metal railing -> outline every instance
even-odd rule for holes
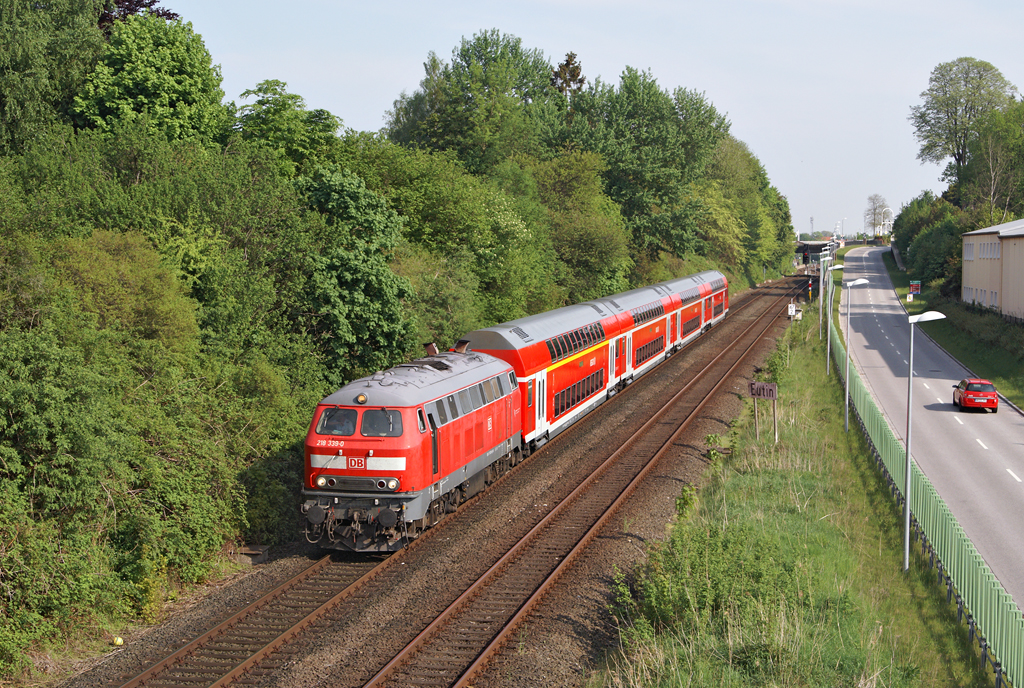
[[[971,641],[978,639],[982,668],[991,663],[998,688],[1007,680],[1014,685],[1024,685],[1024,618],[1019,608],[994,575],[932,484],[914,463],[912,467],[910,492],[912,523],[924,555],[929,555],[929,566],[937,568],[937,581],[947,586],[947,601],[957,600],[959,620],[966,614]],[[905,480],[905,445],[899,440],[855,369],[851,369],[849,386],[852,405],[871,446],[877,463],[884,476],[897,503],[902,505]],[[837,374],[842,378],[846,351],[840,334],[834,326],[830,331]]]

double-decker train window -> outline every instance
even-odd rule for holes
[[[548,348],[551,359],[553,361],[557,360],[558,356],[558,353],[556,349],[552,340],[548,338],[545,342]]]
[[[317,426],[316,433],[323,435],[350,436],[354,434],[358,415],[356,409],[331,408],[327,408],[322,413]]]
[[[397,437],[402,435],[403,429],[401,413],[397,410],[379,409],[365,409],[362,414],[361,435],[369,437]]]

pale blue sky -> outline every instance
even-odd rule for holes
[[[242,105],[239,94],[266,79],[286,81],[290,92],[303,96],[309,108],[324,108],[343,119],[346,127],[376,132],[399,93],[417,89],[430,50],[447,62],[461,39],[491,28],[520,37],[525,48],[540,49],[553,65],[575,51],[587,78],[616,83],[626,65],[651,72],[665,91],[681,87],[701,91],[732,122],[732,133],[747,144],[765,167],[773,184],[789,199],[796,231],[824,230],[844,219],[848,235],[861,229],[868,195],[880,193],[895,211],[926,188],[941,194],[940,165],[919,163],[909,115],[936,64],[967,56],[991,62],[1016,86],[1024,88],[1020,33],[1024,26],[1024,3],[1014,0],[975,2],[968,0],[628,0],[565,0],[502,2],[441,0],[436,2],[309,0],[293,3],[258,0],[163,0],[161,6],[179,13],[200,34],[223,73],[226,98]]]

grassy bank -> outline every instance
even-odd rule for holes
[[[699,492],[682,495],[681,513],[667,541],[652,548],[646,565],[618,579],[615,612],[622,625],[622,651],[590,683],[597,686],[992,686],[991,675],[980,671],[973,648],[925,561],[915,560],[909,575],[902,573],[902,520],[855,424],[848,435],[843,432],[843,390],[836,379],[824,376],[824,345],[817,336],[817,312],[812,308],[788,333],[765,369],[779,384],[779,443],[774,445],[769,432],[755,441],[751,404],[726,438],[708,437],[707,444],[713,467]],[[763,427],[770,427],[770,417],[761,405]]]

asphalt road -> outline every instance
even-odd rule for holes
[[[1010,593],[1020,609],[1024,609],[1024,459],[1024,416],[1002,400],[997,415],[989,411],[959,410],[952,404],[952,387],[963,378],[974,375],[935,344],[917,327],[914,334],[914,377],[911,438],[913,459],[928,477],[1005,589]],[[870,283],[845,290],[852,293],[849,337],[851,358],[898,437],[905,442],[907,413],[910,330],[907,315],[900,303],[881,259],[885,248],[871,247],[851,250],[844,258],[843,281],[867,278]],[[841,305],[842,327],[846,327],[846,294]]]

